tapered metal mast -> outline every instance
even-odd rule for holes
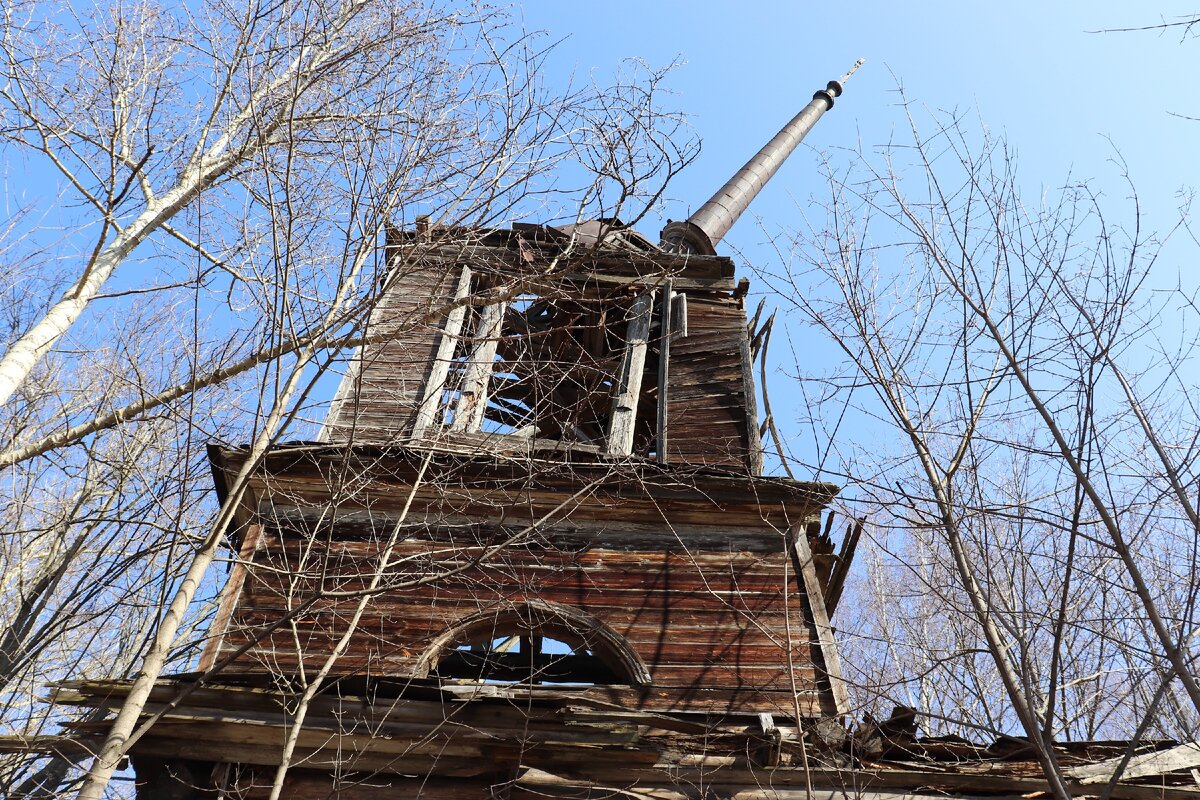
[[[822,115],[834,105],[835,98],[842,94],[844,82],[865,62],[860,58],[847,73],[815,93],[809,104],[803,109],[711,198],[684,222],[669,222],[662,232],[660,247],[665,250],[682,253],[715,254],[715,247],[746,209],[753,199],[800,143]]]

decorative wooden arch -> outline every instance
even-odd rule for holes
[[[645,663],[625,639],[596,617],[569,606],[537,600],[520,603],[507,603],[491,607],[462,619],[434,640],[419,660],[415,672],[416,677],[428,677],[443,657],[460,646],[471,644],[483,637],[495,637],[509,634],[526,633],[554,638],[569,644],[584,646],[615,675],[627,681],[628,685],[650,685],[652,676]]]

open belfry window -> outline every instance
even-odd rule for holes
[[[414,438],[427,438],[456,433],[498,434],[582,446],[612,455],[654,456],[659,435],[659,402],[664,342],[679,332],[682,296],[677,296],[675,314],[664,310],[663,298],[672,297],[669,286],[653,288],[594,282],[584,283],[564,282],[538,292],[513,292],[499,276],[476,274],[464,266],[415,424]]]

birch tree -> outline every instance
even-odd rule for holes
[[[138,695],[166,669],[188,666],[216,590],[209,567],[224,558],[233,496],[218,509],[202,447],[209,442],[250,443],[258,455],[285,438],[313,438],[348,352],[370,334],[363,327],[384,282],[383,230],[426,214],[441,225],[487,225],[534,214],[540,221],[603,212],[637,218],[696,149],[679,135],[679,117],[661,112],[658,88],[666,72],[638,67],[615,83],[552,89],[539,70],[546,53],[539,38],[512,28],[502,12],[469,6],[300,0],[271,4],[118,4],[81,9],[65,3],[7,3],[0,40],[0,156],[37,178],[13,196],[0,235],[6,298],[0,376],[4,513],[0,699],[5,733],[52,732],[64,717],[36,699],[44,683],[67,676],[134,677],[138,687],[85,783],[84,796],[99,797],[137,734]],[[12,759],[0,773],[5,791],[57,796],[79,775],[60,760]]]

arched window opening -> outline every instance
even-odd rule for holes
[[[523,632],[489,636],[447,651],[434,668],[434,677],[504,683],[590,685],[623,683],[620,677],[582,642],[570,643],[554,637]]]
[[[624,639],[596,619],[576,609],[557,604],[533,601],[529,603],[495,609],[472,616],[445,633],[431,646],[423,659],[423,674],[439,679],[521,684],[620,685],[648,684],[651,678],[644,664]]]

